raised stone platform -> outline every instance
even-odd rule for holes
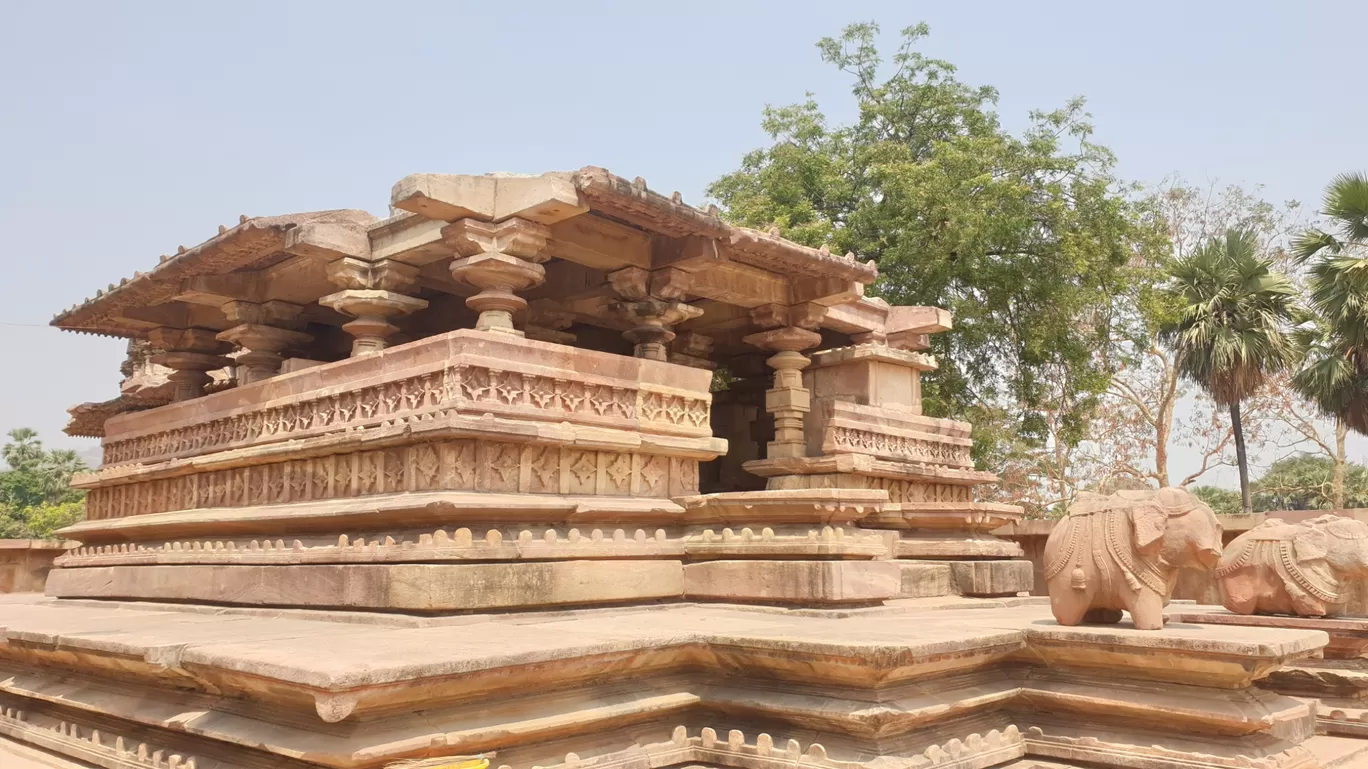
[[[379,767],[398,758],[498,751],[497,764],[546,767],[708,765],[883,766],[881,756],[901,756],[898,766],[988,767],[1028,757],[1115,765],[1123,754],[1137,766],[1316,766],[1303,742],[1312,736],[1314,718],[1308,703],[1250,686],[1278,666],[1315,655],[1327,640],[1322,632],[1176,624],[1156,633],[1126,626],[1060,628],[1039,601],[896,601],[880,608],[831,610],[689,605],[436,618],[51,600],[31,596],[0,602],[0,734],[103,766],[153,766],[151,755],[194,757],[196,769],[259,766]],[[150,763],[118,764],[112,758],[142,753]]]
[[[1316,630],[1327,634],[1329,641],[1320,658],[1306,659],[1273,672],[1259,683],[1261,688],[1296,697],[1314,699],[1319,730],[1327,734],[1368,738],[1368,618],[1345,617],[1329,618],[1234,614],[1221,607],[1195,606],[1169,611],[1169,621],[1235,628]]]

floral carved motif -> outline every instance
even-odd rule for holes
[[[710,409],[708,402],[679,395],[673,395],[657,392],[641,391],[638,409],[643,420],[653,422],[662,422],[676,426],[693,427],[705,427],[709,425]]]
[[[843,427],[834,427],[829,434],[837,449],[935,463],[952,463],[966,465],[972,464],[969,447],[866,430]]]
[[[868,488],[888,491],[890,503],[924,504],[952,502],[957,503],[969,503],[973,501],[971,486],[925,483],[877,477],[866,477]]]
[[[411,491],[467,491],[513,493],[661,497],[698,493],[698,462],[693,459],[462,439],[420,443],[405,447],[350,452],[306,459],[203,472],[178,477],[101,487],[90,491],[87,498],[88,518],[94,520],[200,508],[233,507],[318,501]]]
[[[708,400],[508,371],[462,364],[437,372],[218,419],[199,424],[105,443],[103,461],[107,465],[185,456],[292,436],[306,431],[323,432],[348,429],[478,404],[535,409],[568,415],[635,420],[639,414],[649,421],[684,427],[702,428],[708,426],[710,405]]]

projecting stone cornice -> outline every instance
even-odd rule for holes
[[[158,323],[127,318],[123,311],[171,302],[182,289],[182,282],[202,276],[223,275],[250,267],[289,248],[311,254],[324,252],[330,249],[353,250],[360,246],[355,233],[361,233],[377,219],[367,212],[355,210],[333,210],[271,217],[242,218],[237,226],[230,228],[222,226],[215,236],[192,248],[179,247],[175,255],[163,255],[152,271],[136,273],[55,316],[50,324],[66,330],[118,337],[140,336]]]

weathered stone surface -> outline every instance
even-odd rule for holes
[[[690,713],[744,709],[799,719],[759,740],[779,753],[786,738],[819,724],[821,734],[897,738],[895,752],[915,756],[933,747],[946,752],[1016,746],[994,762],[1031,755],[1047,757],[1067,748],[1073,758],[1104,764],[1165,725],[1187,724],[1185,737],[1169,740],[1157,756],[1199,765],[1202,751],[1252,758],[1296,756],[1310,734],[1311,710],[1305,703],[1245,687],[1277,664],[1313,654],[1325,637],[1318,632],[1194,626],[1153,632],[1121,627],[1065,628],[1050,625],[1041,605],[991,610],[857,609],[843,618],[713,606],[601,611],[546,616],[398,618],[327,615],[304,620],[245,610],[50,603],[2,603],[0,708],[27,701],[30,714],[4,732],[26,740],[55,724],[34,697],[58,685],[51,668],[33,663],[58,659],[85,670],[113,664],[145,676],[187,671],[186,691],[90,686],[75,681],[62,685],[64,711],[87,740],[91,715],[118,713],[142,723],[141,739],[158,746],[171,739],[189,756],[209,745],[250,744],[274,758],[307,755],[316,765],[350,767],[361,754],[372,763],[428,754],[432,739],[442,735],[447,752],[500,751],[500,760],[519,767],[538,761],[536,745],[554,737],[565,751],[623,756],[680,745],[712,746],[714,761],[753,756],[756,737],[720,737]],[[773,683],[793,674],[802,675],[806,692],[823,691],[822,706]],[[613,731],[621,718],[664,720],[629,737]],[[839,739],[822,752],[834,761],[868,761]],[[948,699],[976,714],[971,726],[944,705]],[[916,684],[892,699],[875,693],[899,682]],[[608,682],[630,669],[631,687],[614,689]],[[210,687],[228,698],[202,698],[199,687]],[[1032,714],[1045,702],[1059,720]],[[419,709],[424,717],[395,717]]]
[[[684,570],[684,594],[688,598],[752,602],[773,602],[806,605],[875,603],[900,594],[901,577],[898,567],[891,562],[723,560],[685,565]]]
[[[55,559],[67,552],[76,543],[59,540],[0,539],[0,593],[18,593],[43,592],[45,581]]]
[[[1034,579],[1031,564],[1023,560],[978,560],[974,561],[950,561],[952,580],[956,593],[969,596],[999,596],[1030,592]]]
[[[1222,602],[1226,608],[1238,614],[1292,614],[1311,617],[1336,616],[1346,613],[1358,587],[1368,575],[1368,524],[1355,519],[1328,514],[1297,523],[1287,523],[1273,518],[1239,536],[1230,544],[1214,572],[1221,586]]]
[[[682,592],[680,565],[675,561],[556,562],[463,564],[318,565],[282,566],[217,565],[97,567],[59,570],[48,578],[47,594],[59,597],[153,599],[251,605],[356,608],[420,611],[467,611],[679,598]]]
[[[901,580],[898,596],[902,598],[918,598],[944,596],[956,593],[951,564],[945,563],[899,561],[896,564],[900,572]]]

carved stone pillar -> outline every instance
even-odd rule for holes
[[[815,347],[821,343],[821,336],[813,331],[797,327],[784,327],[746,336],[743,341],[754,346],[778,352],[765,361],[775,371],[773,388],[767,391],[765,399],[766,410],[775,416],[775,440],[768,444],[767,455],[770,459],[805,456],[804,416],[810,409],[810,393],[803,385],[801,372],[811,361],[799,351]]]
[[[621,317],[633,326],[622,335],[635,345],[634,357],[663,361],[668,361],[668,345],[676,336],[670,327],[686,320],[700,316],[704,310],[677,300],[684,299],[688,275],[682,271],[668,268],[651,273],[639,268],[628,267],[608,275],[611,286],[624,300],[614,304],[613,309]]]
[[[218,334],[217,339],[237,345],[242,350],[236,357],[239,384],[247,385],[279,374],[284,350],[301,347],[312,341],[311,335],[287,328],[296,324],[301,306],[277,301],[260,302],[234,301],[224,305],[223,309],[229,320],[239,324]]]
[[[390,322],[390,318],[427,308],[428,302],[402,293],[415,285],[418,268],[389,260],[370,262],[353,258],[345,258],[329,264],[328,270],[329,280],[344,290],[319,298],[319,303],[356,319],[341,326],[354,337],[351,357],[385,349],[400,328]]]
[[[201,396],[212,378],[207,372],[228,366],[232,361],[220,354],[225,346],[215,335],[215,331],[199,328],[181,328],[160,327],[149,332],[149,341],[162,352],[152,356],[152,362],[174,370],[167,378],[174,384],[172,400],[178,402]]]
[[[545,271],[541,264],[550,258],[545,249],[550,233],[545,226],[524,219],[512,218],[502,222],[492,223],[469,219],[458,220],[442,229],[443,238],[462,257],[453,261],[450,268],[453,278],[477,287],[481,291],[466,300],[466,305],[480,314],[476,326],[477,330],[523,336],[524,332],[517,330],[512,323],[513,313],[527,308],[527,301],[513,293],[540,285],[545,279]]]
[[[775,417],[775,439],[767,446],[767,457],[771,459],[806,456],[804,417],[810,410],[811,394],[803,385],[802,370],[810,364],[810,359],[801,354],[802,350],[814,348],[821,343],[821,335],[815,331],[821,321],[826,309],[811,303],[786,307],[773,305],[757,308],[752,313],[752,320],[762,326],[791,323],[746,336],[743,341],[753,346],[777,352],[765,362],[775,371],[773,388],[766,392],[766,410]]]

